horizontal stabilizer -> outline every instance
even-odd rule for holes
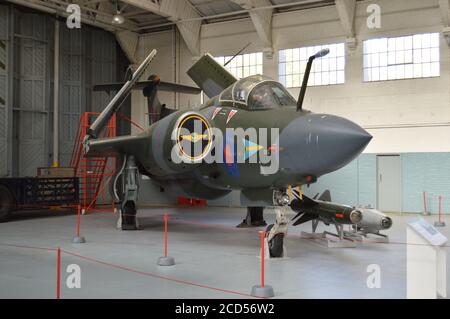
[[[235,83],[238,79],[229,72],[225,67],[220,64],[209,54],[206,54],[201,58],[189,69],[187,73],[191,78],[205,93],[209,98],[216,96],[222,92],[226,88]]]
[[[158,50],[153,49],[139,66],[128,81],[124,83],[120,89],[115,95],[105,108],[90,126],[85,137],[85,140],[93,138],[97,138],[99,133],[106,125],[113,115],[115,113],[118,111],[123,103],[129,95],[134,85],[137,83],[156,55]]]
[[[190,86],[184,85],[168,82],[161,81],[158,86],[158,90],[161,91],[174,92],[188,94],[196,95],[201,93],[201,89],[197,87]],[[105,91],[109,93],[111,91],[116,91],[120,90],[124,83],[111,83],[109,84],[103,84],[95,85],[93,88],[94,91]],[[133,90],[143,90],[147,86],[153,84],[153,80],[148,80],[146,81],[142,81],[138,82],[134,85]]]
[[[147,142],[147,137],[142,135],[136,136],[124,136],[91,140],[87,140],[85,147],[85,152],[86,156],[91,157],[107,157],[114,156],[120,153],[133,153],[133,150],[139,149],[143,150]]]

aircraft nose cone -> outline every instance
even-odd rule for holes
[[[303,173],[313,175],[317,177],[336,170],[346,165],[359,155],[373,137],[362,128],[356,124],[346,119],[337,116],[322,114],[309,114],[297,118],[291,122],[282,133],[280,137],[280,146],[284,148],[285,152],[280,154],[280,159],[282,163],[282,167],[286,167],[298,173]]]
[[[314,132],[311,132],[311,139],[317,139],[308,142],[317,148],[316,154],[321,163],[333,171],[342,167],[350,162],[364,150],[372,138],[372,136],[355,123],[341,117],[326,115],[322,115],[320,119],[316,119],[317,124]]]

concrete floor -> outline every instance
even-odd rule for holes
[[[116,216],[110,213],[99,213],[82,216],[82,234],[88,241],[84,244],[72,244],[71,240],[75,231],[76,216],[54,212],[17,214],[11,222],[0,224],[0,298],[54,298],[56,283],[56,249],[59,245],[62,250],[62,298],[248,298],[252,286],[260,282],[259,235],[257,229],[239,230],[234,227],[245,215],[245,209],[227,208],[160,208],[141,210],[139,214],[143,230],[127,232],[116,230]],[[266,283],[273,286],[277,298],[405,298],[406,294],[406,223],[413,215],[393,216],[394,226],[388,232],[391,244],[362,244],[356,248],[326,248],[316,242],[299,238],[300,230],[310,231],[310,223],[297,227],[290,227],[287,242],[288,259],[266,261]],[[161,267],[156,265],[157,258],[163,254],[163,215],[166,211],[170,214],[169,237],[169,254],[177,259],[174,267]],[[66,268],[69,264],[78,264],[81,269],[81,289],[68,289],[65,284],[67,276]],[[366,284],[367,276],[367,266],[371,264],[378,264],[381,268],[381,289],[369,289]],[[267,222],[273,222],[274,214],[269,209],[265,214]],[[450,238],[449,226],[440,230]],[[426,217],[431,223],[436,217]]]

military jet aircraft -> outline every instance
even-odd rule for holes
[[[99,134],[113,114],[117,111],[155,56],[156,50],[152,51],[133,74],[130,80],[123,85],[108,105],[91,126],[84,140],[84,148],[86,156],[118,156],[123,158],[123,164],[119,172],[124,178],[123,188],[115,187],[116,198],[121,200],[121,229],[136,229],[137,196],[139,189],[138,176],[146,175],[161,187],[161,191],[170,192],[192,198],[211,200],[224,196],[235,190],[241,190],[241,204],[251,212],[261,212],[264,207],[290,204],[286,191],[289,185],[313,184],[320,176],[334,171],[346,165],[362,152],[373,137],[355,123],[338,116],[313,113],[302,108],[303,101],[312,64],[315,59],[326,55],[329,51],[325,49],[310,57],[307,66],[299,99],[295,100],[282,84],[262,75],[253,75],[239,80],[229,72],[209,54],[205,54],[186,72],[210,99],[198,110],[170,110],[160,103],[156,94],[161,80],[154,75],[145,84],[144,94],[148,97],[153,113],[150,127],[139,135],[100,139]],[[236,136],[235,131],[244,131],[243,136]],[[272,128],[278,130],[278,134],[272,134]],[[251,129],[255,129],[257,134],[250,134]],[[271,131],[264,136],[264,131]]]

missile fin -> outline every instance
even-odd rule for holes
[[[331,199],[331,195],[330,190],[325,190],[319,198],[319,200],[327,202],[331,202],[332,201]]]

